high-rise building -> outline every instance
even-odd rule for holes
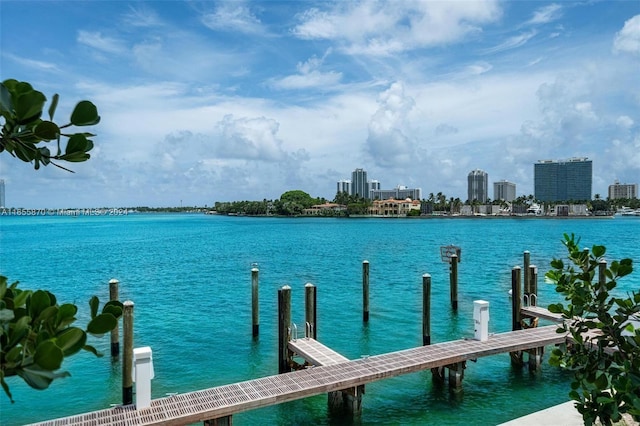
[[[612,200],[615,199],[627,199],[638,198],[638,184],[621,184],[616,180],[613,185],[609,185],[608,190],[608,198]]]
[[[545,202],[570,201],[584,201],[591,200],[592,194],[592,161],[585,158],[574,158],[564,161],[541,160],[534,164],[534,195],[537,200]]]
[[[502,200],[508,202],[513,201],[516,197],[516,186],[514,183],[503,180],[493,183],[494,191],[493,200]]]
[[[351,194],[351,181],[349,180],[341,180],[337,182],[337,189],[336,193],[340,193],[344,192],[348,194]]]
[[[0,208],[4,208],[5,206],[5,183],[4,179],[0,179]]]
[[[364,198],[368,198],[369,194],[369,189],[367,177],[367,173],[364,169],[358,168],[352,172],[352,176],[351,183],[352,181],[351,190],[351,195],[352,195]]]
[[[488,196],[488,174],[481,170],[477,169],[472,171],[468,174],[468,198],[469,202],[478,201],[481,203],[486,203]]]

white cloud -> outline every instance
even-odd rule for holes
[[[498,2],[490,0],[475,2],[372,2],[368,1],[356,2],[340,2],[330,10],[309,9],[299,16],[300,23],[293,30],[293,34],[302,39],[320,39],[333,40],[339,43],[340,49],[351,55],[371,55],[380,56],[425,47],[443,45],[459,41],[467,36],[481,31],[479,25],[496,21],[502,14]]]
[[[263,117],[251,118],[235,118],[231,115],[227,115],[216,125],[220,138],[214,151],[215,155],[223,158],[242,159],[250,159],[270,162],[283,160],[287,155],[282,149],[282,142],[277,136],[279,125],[275,120]]]
[[[299,73],[279,79],[271,79],[271,86],[282,89],[293,89],[318,88],[325,90],[330,90],[339,83],[342,77],[342,73],[333,71],[323,72],[320,70],[326,57],[332,52],[328,50],[321,59],[314,55],[305,62],[299,62],[296,67]]]
[[[634,120],[628,116],[624,115],[626,116],[621,116],[617,118],[616,123],[619,127],[627,129],[631,128],[634,124]]]
[[[537,35],[537,32],[534,30],[529,32],[523,33],[509,38],[503,42],[491,48],[485,49],[482,52],[486,54],[491,54],[505,51],[517,48],[522,46],[535,36]]]
[[[3,52],[2,56],[22,65],[31,68],[46,71],[52,71],[59,72],[60,68],[56,64],[49,62],[21,57],[7,52]]]
[[[626,21],[621,31],[616,34],[613,45],[614,52],[623,52],[640,55],[640,15],[637,15]]]
[[[536,25],[545,24],[554,21],[558,19],[562,16],[562,6],[558,4],[554,3],[543,7],[535,11],[532,18],[526,24],[532,25]]]
[[[400,82],[396,82],[378,97],[379,108],[371,118],[369,125],[369,135],[367,139],[367,148],[375,163],[381,166],[395,167],[409,164],[416,156],[414,143],[407,133],[406,125],[407,117],[416,103],[410,96],[405,94],[404,85]]]
[[[164,25],[162,20],[155,11],[148,7],[143,3],[137,3],[137,4],[129,6],[129,11],[123,15],[123,22],[127,25],[134,27],[155,27]]]
[[[249,8],[241,3],[235,2],[221,2],[213,13],[203,13],[201,17],[202,23],[210,29],[218,31],[237,31],[248,34],[253,33],[259,33],[263,32],[261,21],[253,14]]]
[[[77,41],[80,43],[106,53],[119,54],[126,52],[126,46],[123,41],[112,37],[105,36],[100,32],[93,32],[82,30],[78,30]]]

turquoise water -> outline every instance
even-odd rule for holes
[[[509,331],[512,322],[508,293],[512,267],[522,263],[523,250],[531,251],[531,263],[538,265],[540,306],[561,300],[552,287],[541,280],[552,258],[565,256],[561,240],[563,232],[581,235],[583,245],[606,244],[609,259],[631,258],[640,261],[640,220],[633,218],[597,219],[433,219],[425,220],[220,217],[201,215],[131,215],[123,216],[82,216],[0,217],[0,273],[21,282],[21,288],[46,288],[58,295],[58,301],[73,301],[81,306],[80,324],[85,324],[90,296],[108,300],[110,278],[119,279],[121,300],[134,300],[134,347],[151,346],[156,374],[151,386],[154,398],[270,375],[277,373],[277,289],[286,284],[292,287],[292,320],[304,328],[304,283],[311,282],[318,287],[318,340],[351,359],[421,345],[422,274],[432,275],[432,343],[473,336],[473,301],[481,298],[490,302],[490,333]],[[464,424],[493,425],[568,400],[568,375],[545,364],[538,376],[510,366],[508,354],[483,358],[466,366],[462,395],[454,396],[432,384],[430,372],[412,374],[367,385],[362,415],[355,424],[417,424],[460,425]],[[84,352],[64,362],[72,377],[55,381],[47,391],[35,391],[16,378],[7,379],[16,400],[14,405],[0,394],[0,418],[3,425],[23,424],[100,409],[121,403],[121,365],[108,357],[109,337],[90,341],[107,355],[101,359]],[[349,423],[346,419],[328,418],[325,395],[235,415],[235,425],[268,424],[293,425]],[[448,266],[440,261],[439,247],[453,243],[463,248],[459,268],[459,312],[450,310]],[[254,342],[251,336],[251,266],[255,262],[260,268],[260,338]],[[370,321],[362,324],[362,260],[370,261]],[[621,281],[619,292],[640,288],[639,271]]]

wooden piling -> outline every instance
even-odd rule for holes
[[[466,366],[464,361],[448,365],[449,377],[449,384],[450,390],[454,392],[458,392],[462,390],[462,381],[464,377],[464,370]]]
[[[203,423],[204,426],[232,426],[232,416],[231,415],[218,418],[209,420],[205,420]]]
[[[521,296],[520,267],[515,265],[512,270],[512,331],[521,330],[521,308],[522,300]]]
[[[369,263],[368,259],[362,262],[362,274],[363,296],[363,321],[368,323],[369,319]]]
[[[110,338],[111,338],[110,352],[112,357],[115,358],[119,357],[120,348],[119,341],[119,321],[118,324],[111,332]],[[109,287],[110,301],[119,301],[119,289],[118,291],[119,281],[116,279],[111,279],[109,282]]]
[[[288,342],[290,339],[291,313],[291,287],[287,285],[278,290],[278,356],[279,374],[286,373],[291,371],[291,359],[290,352],[288,348]]]
[[[122,378],[122,385],[123,405],[129,405],[133,404],[133,379],[132,375],[133,369],[133,319],[134,303],[131,301],[125,301],[123,304],[123,355]]]
[[[529,291],[530,291],[528,299],[529,301],[529,306],[537,306],[537,289],[538,273],[538,269],[536,265],[530,265],[529,268],[528,278],[529,280]]]
[[[257,338],[259,335],[259,277],[259,272],[258,268],[251,268],[252,292],[252,334],[253,338]]]
[[[521,295],[521,269],[518,265],[512,268],[512,286],[511,290],[512,294],[512,331],[522,330],[521,315],[522,300]],[[515,351],[510,353],[511,362],[513,365],[522,366],[523,360],[522,351]]]
[[[423,342],[423,346],[430,345],[431,341],[430,330],[430,310],[431,288],[431,274],[423,274],[423,309],[422,328]]]
[[[524,295],[526,299],[531,292],[530,285],[529,267],[530,267],[530,251],[524,251],[523,256],[523,264],[524,262],[522,273],[523,271],[523,279]]]
[[[312,338],[317,340],[317,309],[316,305],[317,295],[317,288],[311,283],[306,283],[305,286],[305,321],[307,325],[308,329],[305,334],[306,337]]]
[[[606,284],[607,276],[606,278],[607,261],[603,259],[600,259],[598,263],[598,275],[599,279],[598,280],[601,291],[606,289]]]
[[[456,254],[452,254],[450,260],[451,258],[450,269],[450,296],[452,309],[457,312],[458,306],[458,257]]]

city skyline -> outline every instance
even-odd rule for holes
[[[49,165],[35,172],[32,165],[0,153],[0,178],[6,181],[6,204],[33,208],[118,205],[145,206],[209,205],[217,201],[274,198],[289,190],[300,189],[315,197],[334,198],[335,183],[358,163],[381,182],[399,184],[456,198],[466,199],[468,170],[483,169],[495,178],[516,182],[518,194],[534,194],[533,165],[539,159],[583,156],[593,159],[593,193],[605,197],[611,183],[640,181],[640,81],[640,4],[636,2],[559,2],[486,0],[474,2],[278,2],[2,2],[1,55],[2,77],[28,81],[49,98],[61,94],[56,119],[62,123],[78,100],[89,99],[97,105],[102,121],[89,130],[97,134],[89,162],[69,164],[75,175]],[[37,31],[23,30],[23,15]]]

